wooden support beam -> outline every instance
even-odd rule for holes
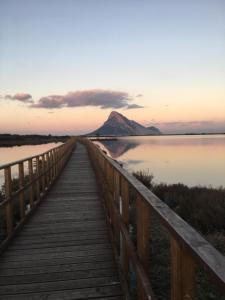
[[[21,164],[20,162],[18,166],[19,168],[19,187],[21,191],[19,194],[19,198],[20,212],[20,217],[22,221],[25,217],[25,206],[24,189],[24,165],[22,161]]]
[[[30,205],[30,209],[32,209],[34,204],[34,188],[33,184],[31,184],[29,190]],[[28,165],[29,179],[30,183],[32,182],[33,178],[33,163],[32,159],[29,159],[28,161]]]
[[[195,292],[196,285],[195,282],[195,264],[193,259],[186,249],[182,247],[180,243],[176,241],[172,236],[171,238],[171,300],[194,300],[196,295]]]
[[[47,187],[49,187],[50,183],[50,169],[49,171],[50,167],[50,164],[49,153],[46,153],[46,167],[47,175],[46,173],[47,183]]]
[[[11,199],[12,191],[12,186],[11,171],[11,167],[8,167],[4,169],[5,183],[5,195],[7,202],[6,206],[5,207],[6,226],[6,233],[8,237],[11,235],[13,228],[13,207]]]
[[[113,196],[114,194],[113,203],[113,207],[115,210],[115,206],[120,213],[120,192],[121,194],[120,185],[120,175],[116,170],[112,168],[113,188]],[[118,255],[120,256],[121,245],[120,244],[120,230],[115,213],[114,214],[114,228],[115,240],[117,248]]]
[[[137,218],[136,223],[137,221],[137,249],[138,257],[146,273],[147,274],[148,274],[149,264],[149,237],[150,231],[149,233],[150,215],[150,209],[148,203],[138,195],[136,200]],[[141,279],[138,275],[137,281],[138,289],[138,300],[142,300],[147,298],[143,291]]]
[[[125,226],[129,233],[129,186],[125,178],[122,178],[121,181],[121,189],[122,209],[122,219]],[[124,277],[124,280],[125,278],[127,285],[129,281],[129,260],[128,251],[127,247],[126,242],[123,235],[122,236],[122,265]]]
[[[45,173],[45,168],[46,170],[45,165],[45,156],[44,154],[40,157],[42,157],[41,164],[41,171],[43,175],[42,176],[42,193],[46,192],[45,191],[46,181],[46,177],[44,173]]]
[[[36,192],[37,200],[41,199],[40,198],[40,183],[41,185],[40,181],[40,177],[39,179],[40,173],[40,162],[39,155],[36,159],[36,178],[38,178],[36,184]]]

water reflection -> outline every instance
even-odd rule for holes
[[[103,141],[96,144],[98,144],[106,151],[108,155],[112,157],[113,159],[117,159],[118,158],[131,149],[133,149],[137,147],[140,143],[131,141],[121,140],[110,140],[112,141],[106,140],[108,141]]]
[[[149,169],[154,175],[155,182],[163,182],[172,183],[181,182],[190,186],[197,185],[225,186],[225,135],[206,135],[204,136],[159,136],[151,137],[128,137],[120,138],[116,141],[105,141],[100,143],[101,147],[113,158],[118,160],[123,163],[124,167],[130,171],[143,170]]]

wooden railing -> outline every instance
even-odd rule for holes
[[[37,155],[4,165],[0,166],[0,171],[4,171],[4,184],[2,193],[3,193],[0,205],[0,230],[1,234],[0,251],[3,250],[11,239],[23,225],[26,220],[33,212],[37,205],[47,192],[65,165],[75,145],[75,138],[71,138],[66,143],[45,152],[41,154]],[[12,170],[16,174],[14,180],[12,177]]]
[[[111,229],[112,238],[115,244],[120,245],[116,247],[120,265],[122,272],[125,286],[128,290],[129,274],[129,269],[131,265],[136,270],[138,299],[155,299],[151,286],[148,274],[148,270],[150,254],[149,247],[149,232],[151,216],[154,215],[166,229],[169,234],[171,249],[170,253],[171,271],[171,300],[189,300],[196,299],[196,274],[197,266],[201,266],[225,296],[225,258],[197,232],[140,182],[125,170],[121,168],[119,164],[103,153],[103,151],[92,142],[88,140],[82,140],[88,146],[89,153],[96,170],[101,183],[104,197],[104,203],[109,225]],[[129,228],[129,189],[135,190],[136,206],[136,223],[137,229],[136,246],[132,240]]]

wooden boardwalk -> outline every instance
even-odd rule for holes
[[[108,235],[107,227],[95,176],[85,147],[78,143],[68,163],[57,181],[45,199],[17,237],[13,241],[0,259],[0,299],[24,300],[29,299],[39,300],[44,299],[112,299],[123,299],[117,269]]]

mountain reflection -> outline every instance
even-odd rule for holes
[[[99,143],[101,147],[102,144],[104,148],[113,159],[117,159],[118,158],[128,151],[135,148],[140,145],[140,143],[135,141],[121,140],[113,140],[109,141],[102,141]]]
[[[131,172],[143,170],[149,170],[154,176],[154,182],[158,182],[174,183],[181,182],[190,186],[200,185],[224,186],[225,170],[225,135],[202,135],[200,136],[172,136],[120,137],[116,140],[99,141],[95,142],[114,159],[118,160],[123,166],[127,170]]]

